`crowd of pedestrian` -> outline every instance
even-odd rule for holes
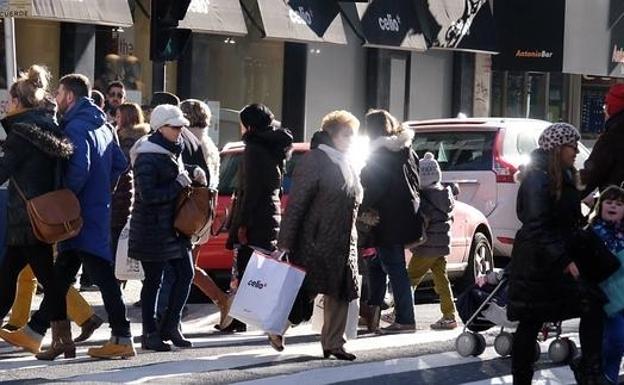
[[[145,274],[139,303],[142,317],[141,349],[162,351],[193,346],[182,332],[181,317],[193,283],[220,308],[219,329],[224,332],[245,331],[247,325],[228,316],[236,288],[254,252],[271,256],[288,254],[291,263],[307,271],[289,319],[294,324],[311,318],[314,299],[322,294],[324,308],[321,345],[324,358],[355,359],[344,347],[350,303],[360,297],[362,319],[371,333],[410,333],[416,330],[412,291],[430,270],[440,299],[442,316],[431,329],[457,328],[456,311],[446,267],[455,197],[452,187],[442,184],[441,169],[433,154],[427,152],[421,160],[411,147],[415,133],[385,110],[370,110],[363,123],[347,110],[327,113],[311,140],[309,152],[297,162],[285,214],[280,203],[286,163],[293,148],[293,135],[279,124],[265,104],[249,104],[240,111],[240,129],[245,148],[236,179],[227,245],[234,255],[232,292],[224,292],[197,264],[199,247],[210,240],[210,232],[188,235],[175,226],[181,193],[203,187],[215,194],[219,181],[219,151],[208,135],[212,112],[205,103],[163,92],[155,93],[148,109],[127,101],[123,83],[111,82],[104,95],[90,87],[87,77],[75,73],[61,77],[57,91],[50,92],[48,70],[35,64],[10,87],[10,108],[2,123],[7,134],[0,163],[0,183],[9,183],[6,254],[0,268],[0,319],[11,316],[0,332],[1,339],[34,353],[40,360],[75,357],[75,343],[87,340],[103,322],[72,285],[82,267],[81,288],[95,285],[101,294],[111,330],[110,340],[100,347],[89,348],[88,355],[99,359],[136,356],[121,287],[113,268],[124,228],[129,228],[128,257],[140,262]],[[543,323],[579,317],[582,355],[570,363],[579,384],[615,383],[624,349],[624,197],[620,138],[624,113],[624,86],[616,85],[606,97],[607,127],[582,171],[574,168],[580,135],[574,126],[557,122],[543,132],[529,164],[520,172],[517,211],[522,226],[516,236],[509,271],[509,318],[519,322],[511,355],[514,384],[530,384],[533,372],[534,342]],[[80,201],[82,226],[77,235],[54,244],[41,240],[32,229],[29,199],[66,188]],[[394,316],[389,326],[379,327],[389,281],[394,300]],[[581,200],[596,188],[600,194],[589,221],[581,214]],[[358,161],[354,144],[358,136],[368,138],[368,156],[365,162]],[[29,319],[31,301],[38,282],[43,288],[43,302]],[[270,345],[279,352],[285,349],[285,332],[267,335]],[[81,326],[81,335],[73,340],[69,319]],[[51,327],[52,344],[42,351],[42,339]],[[404,253],[407,248],[413,254],[408,267]]]

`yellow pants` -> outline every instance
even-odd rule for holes
[[[439,295],[442,314],[446,318],[454,318],[456,311],[450,284],[446,270],[446,266],[447,262],[445,257],[420,257],[413,254],[408,267],[408,273],[412,286],[417,287],[421,282],[427,272],[431,270],[433,278],[435,292]]]
[[[37,288],[37,281],[30,266],[26,266],[20,273],[18,277],[16,295],[11,311],[8,323],[12,325],[20,328],[26,325],[30,317],[31,304]],[[81,325],[89,319],[94,313],[92,308],[73,286],[70,286],[67,295],[67,310],[68,318],[75,322],[76,324]]]

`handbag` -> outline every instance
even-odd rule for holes
[[[177,231],[189,237],[196,237],[201,238],[210,230],[214,216],[214,210],[216,194],[207,187],[186,187],[180,193],[177,199],[174,226]]]
[[[34,235],[39,241],[49,244],[60,242],[75,237],[80,233],[83,223],[81,212],[80,204],[74,193],[68,189],[60,189],[29,199],[27,199],[23,191],[15,179],[11,177],[11,181],[25,204]]]

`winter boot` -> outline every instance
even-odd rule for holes
[[[75,358],[76,352],[75,346],[71,336],[71,326],[69,320],[64,320],[60,321],[51,321],[52,335],[52,342],[50,348],[43,352],[36,354],[36,359],[50,361],[55,359],[59,355],[63,354],[65,358]]]
[[[144,350],[152,350],[161,352],[166,351],[170,351],[172,346],[164,342],[158,333],[149,333],[143,335],[141,339],[141,348]]]
[[[181,325],[178,323],[176,327],[172,328],[168,328],[161,330],[160,334],[160,338],[164,341],[171,341],[174,346],[182,348],[190,348],[193,346],[191,341],[185,338],[185,337],[182,333],[181,329]]]
[[[43,336],[39,334],[26,325],[24,327],[14,331],[4,330],[6,329],[0,329],[0,337],[10,344],[14,346],[23,348],[31,353],[35,354],[40,352]]]
[[[93,358],[108,359],[118,358],[125,359],[136,356],[136,351],[132,343],[132,337],[113,337],[101,347],[91,348],[86,353]]]
[[[221,329],[227,328],[232,322],[232,318],[228,316],[229,311],[233,297],[230,297],[219,288],[209,275],[200,269],[196,269],[193,284],[198,287],[201,291],[217,305],[220,311],[220,320],[219,324]]]
[[[74,342],[81,342],[85,341],[90,338],[97,329],[103,324],[103,320],[95,314],[94,314],[81,325],[80,326],[82,330],[80,335],[74,339]]]
[[[611,383],[605,376],[602,369],[602,364],[600,358],[584,357],[576,357],[571,361],[569,365],[574,374],[577,384],[582,385],[610,385]]]

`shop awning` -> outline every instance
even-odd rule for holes
[[[33,0],[33,17],[65,22],[118,26],[131,26],[133,22],[128,2],[127,0],[108,0],[104,1],[96,0]]]
[[[180,27],[188,28],[196,32],[230,35],[247,35],[247,29],[241,7],[240,2],[231,0],[192,0],[185,17],[180,23]]]
[[[265,38],[269,39],[299,42],[324,42],[338,44],[348,44],[342,19],[338,13],[338,9],[334,1],[304,0],[242,0],[243,7],[254,24],[261,28]]]
[[[361,26],[361,30],[364,36],[366,46],[373,47],[414,50],[427,50],[427,44],[424,36],[420,28],[418,17],[414,4],[410,1],[382,0],[374,0],[370,4],[356,4]]]

